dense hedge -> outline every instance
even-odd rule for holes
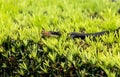
[[[120,0],[0,0],[0,77],[46,77],[50,76],[51,77],[87,77],[114,77],[119,77],[120,75],[120,32],[114,37],[115,34],[111,32],[108,34],[95,38],[95,40],[91,39],[92,37],[87,38],[83,39],[85,40],[68,38],[67,33],[73,32],[90,33],[98,32],[107,30],[112,31],[118,28],[120,23]],[[49,31],[59,31],[63,34],[59,37],[42,37],[41,33],[42,30]]]
[[[27,76],[25,77],[32,76],[36,77],[43,76],[52,76],[50,77],[57,76],[66,76],[70,77],[77,76],[107,76],[107,75],[103,69],[95,64],[93,64],[89,62],[84,63],[81,58],[79,54],[75,54],[73,55],[73,59],[74,63],[67,59],[67,56],[63,55],[59,55],[57,51],[54,51],[54,50],[50,48],[45,45],[40,41],[36,43],[32,40],[26,40],[27,43],[26,43],[18,38],[15,40],[8,36],[7,39],[5,39],[0,48],[1,48],[0,57],[0,76],[4,77],[9,76]],[[56,56],[56,59],[51,60],[50,55],[52,56]],[[43,47],[46,48],[47,52],[43,49]],[[54,53],[54,55],[50,54],[52,53]]]
[[[49,77],[58,76],[70,77],[83,76],[99,76],[97,77],[104,76],[108,76],[106,70],[104,69],[104,63],[102,63],[103,65],[100,65],[101,61],[100,63],[98,59],[94,62],[90,61],[90,60],[84,59],[85,55],[81,55],[82,51],[80,50],[77,51],[79,52],[75,52],[76,50],[73,46],[73,50],[71,49],[73,45],[69,45],[72,44],[70,41],[72,41],[75,47],[78,45],[75,42],[74,44],[75,40],[77,43],[77,40],[69,39],[63,40],[62,38],[62,41],[60,36],[59,38],[53,37],[47,37],[41,38],[40,36],[40,40],[36,42],[31,39],[28,40],[22,39],[21,40],[19,35],[16,40],[10,36],[7,36],[7,37],[2,43],[0,47],[0,69],[0,76],[4,77],[9,76],[26,76],[24,77],[32,76],[36,77],[43,76],[51,76]],[[110,69],[111,72],[116,72],[116,75],[119,76],[120,74],[119,72],[120,70],[119,68],[115,66],[107,65],[106,67]],[[55,44],[52,45],[56,45],[54,46],[50,45],[44,41],[50,40],[48,42],[52,41],[53,42],[55,42]],[[58,47],[59,46],[55,41],[56,40],[60,43],[60,40],[63,45],[59,45],[63,47],[65,47],[62,49]],[[68,53],[67,51],[67,49],[70,49]],[[54,39],[54,41],[51,40]],[[78,50],[79,48],[79,47],[77,48]],[[58,49],[53,49],[56,48]],[[86,45],[85,43],[84,45]],[[65,53],[66,51],[67,53]],[[90,59],[92,60],[94,59]],[[63,44],[64,43],[66,44]],[[66,46],[63,46],[64,45]],[[83,47],[84,49],[84,46]]]

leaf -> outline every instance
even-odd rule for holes
[[[49,53],[48,56],[55,64],[56,59],[56,55],[58,54],[55,53]]]
[[[26,70],[27,70],[27,66],[24,62],[19,64],[20,66],[20,68],[22,68]]]
[[[41,70],[45,73],[48,73],[47,68],[44,64],[42,68],[40,65]]]
[[[28,56],[35,58],[37,57],[37,45],[34,44],[33,47],[33,49],[30,55]]]
[[[2,66],[4,68],[6,68],[7,66],[4,62]]]

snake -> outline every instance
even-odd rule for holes
[[[72,38],[78,38],[85,39],[86,37],[90,37],[90,36],[94,37],[98,37],[104,35],[105,34],[109,34],[111,32],[109,31],[100,31],[102,32],[89,33],[85,33],[75,32],[71,32],[67,34]],[[63,34],[61,32],[57,31],[42,31],[42,36],[44,37],[48,36],[46,37],[55,36],[61,36]],[[114,32],[119,33],[120,27],[119,27],[112,32]]]

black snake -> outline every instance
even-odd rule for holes
[[[94,37],[99,36],[106,34],[109,34],[111,32],[109,31],[100,31],[102,32],[90,33],[86,33],[72,32],[67,34],[72,38],[78,38],[85,39],[85,37],[89,37],[90,36]],[[58,31],[59,32],[51,31],[42,31],[43,36],[61,36],[62,34]],[[120,27],[119,27],[112,32],[114,32],[119,33]]]

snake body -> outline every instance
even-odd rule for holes
[[[102,32],[90,33],[84,33],[74,32],[68,33],[71,38],[78,38],[85,39],[85,38],[90,36],[94,37],[99,36],[106,34],[109,34],[111,32],[109,31],[100,31]],[[59,32],[49,31],[42,31],[43,36],[60,36],[63,35]],[[120,29],[120,27],[115,30],[113,31],[117,33],[118,33]]]

